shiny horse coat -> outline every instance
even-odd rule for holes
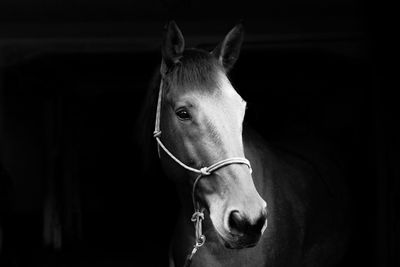
[[[247,158],[251,164],[252,174],[245,164],[232,164],[219,169],[199,180],[193,194],[204,211],[203,233],[207,239],[193,257],[190,266],[333,266],[339,262],[345,250],[346,237],[345,198],[340,186],[336,186],[336,174],[328,164],[316,164],[306,157],[299,157],[295,154],[266,143],[254,130],[242,127],[247,103],[234,89],[227,76],[238,58],[243,38],[243,28],[240,24],[234,27],[214,50],[186,49],[182,33],[174,22],[170,22],[166,27],[162,49],[162,59],[158,83],[163,78],[160,113],[160,140],[171,153],[185,165],[198,170],[227,158]],[[195,242],[194,226],[190,219],[194,210],[191,198],[193,185],[196,181],[196,175],[179,165],[162,149],[159,155],[164,172],[176,185],[182,207],[177,223],[170,249],[170,266],[184,266]],[[148,103],[144,113],[155,114],[159,89],[156,85],[153,91],[149,92]]]

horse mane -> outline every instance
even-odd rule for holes
[[[185,50],[179,62],[169,68],[164,78],[164,83],[166,92],[170,88],[178,88],[181,90],[199,90],[211,92],[217,88],[219,84],[217,72],[225,73],[223,67],[215,57],[207,51],[194,48],[190,48]],[[153,167],[157,158],[157,150],[156,143],[153,137],[154,125],[159,88],[161,80],[160,65],[155,70],[146,92],[144,101],[142,103],[141,111],[136,122],[135,128],[137,133],[135,137],[136,143],[140,150],[142,157],[142,170],[145,174],[154,169]]]

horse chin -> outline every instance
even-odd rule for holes
[[[240,242],[238,243],[231,243],[227,241],[224,241],[224,246],[229,249],[240,249],[249,248],[253,247],[257,245],[257,242],[253,243],[244,244]]]
[[[259,237],[258,239],[246,240],[248,239],[241,240],[243,239],[239,239],[235,241],[225,239],[221,237],[223,245],[227,248],[230,249],[239,249],[250,248],[256,246],[259,240]]]
[[[226,248],[231,249],[241,249],[255,247],[260,239],[261,235],[257,236],[248,237],[246,236],[240,236],[228,234],[229,235],[223,235],[219,233],[218,232],[218,236],[221,242]]]

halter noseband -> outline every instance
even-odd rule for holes
[[[246,158],[236,157],[221,160],[213,164],[208,167],[204,167],[200,169],[193,168],[187,165],[181,161],[170,152],[164,145],[160,139],[161,134],[160,125],[160,117],[162,100],[163,92],[163,80],[164,78],[162,74],[160,85],[158,97],[156,114],[155,127],[153,135],[157,142],[157,147],[159,158],[160,156],[160,146],[164,151],[165,153],[181,166],[187,170],[199,174],[194,181],[192,189],[192,199],[194,210],[191,220],[195,225],[195,230],[196,242],[194,246],[192,251],[188,255],[185,262],[185,266],[189,266],[193,256],[197,251],[204,243],[206,238],[202,233],[202,220],[204,220],[204,208],[201,208],[199,202],[196,201],[195,196],[196,185],[201,178],[205,176],[209,176],[215,171],[219,169],[228,165],[235,164],[243,164],[248,166],[251,174],[252,171],[250,163]]]

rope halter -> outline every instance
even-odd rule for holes
[[[161,141],[160,118],[162,100],[163,92],[163,77],[161,77],[158,97],[156,114],[155,127],[153,135],[157,142],[157,148],[159,157],[160,159],[160,146],[164,152],[178,164],[186,170],[199,174],[194,181],[192,188],[192,199],[194,210],[191,220],[194,224],[195,230],[195,236],[196,240],[192,250],[188,255],[186,259],[185,266],[189,266],[191,262],[192,258],[199,248],[204,244],[206,239],[202,232],[202,222],[204,219],[204,208],[201,208],[199,202],[197,202],[195,198],[196,186],[201,178],[205,176],[209,176],[215,171],[219,169],[228,165],[235,164],[242,164],[247,165],[251,173],[252,171],[250,163],[246,158],[236,157],[229,158],[221,160],[213,164],[208,167],[203,167],[199,169],[193,168],[187,165],[181,161],[170,152]]]

